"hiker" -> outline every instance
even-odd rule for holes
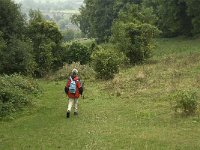
[[[74,103],[74,115],[78,116],[78,99],[81,94],[82,96],[83,90],[83,88],[81,84],[80,80],[78,76],[78,71],[77,69],[73,69],[67,83],[65,87],[65,93],[67,94],[68,98],[68,107],[66,117],[69,118],[70,116],[71,110]]]

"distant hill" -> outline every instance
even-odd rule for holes
[[[13,0],[17,3],[18,3],[22,4],[22,8],[24,11],[28,11],[30,9],[38,9],[42,11],[63,10],[78,10],[83,3],[83,0]]]
[[[75,14],[79,13],[79,9],[83,3],[84,0],[12,0],[15,1],[17,3],[21,4],[22,12],[26,14],[28,14],[29,10],[31,9],[36,10],[40,10],[46,19],[55,21],[62,30],[67,29],[76,29],[77,31],[77,27],[76,26],[71,24],[70,17],[74,14]]]

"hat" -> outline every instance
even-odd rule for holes
[[[77,75],[78,74],[78,70],[74,68],[72,71],[72,73],[73,75]]]

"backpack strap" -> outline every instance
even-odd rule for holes
[[[71,83],[73,81],[72,77],[70,76]]]

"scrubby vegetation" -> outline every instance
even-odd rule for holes
[[[0,76],[0,118],[11,114],[12,113],[17,111],[18,110],[22,109],[26,106],[34,103],[34,97],[41,93],[41,89],[40,89],[38,84],[34,79],[14,74],[15,75],[7,76],[9,75]]]
[[[174,104],[173,106],[176,113],[180,113],[184,115],[192,115],[196,113],[198,106],[198,97],[196,92],[192,91],[175,91],[177,92],[173,95],[172,100]]]

